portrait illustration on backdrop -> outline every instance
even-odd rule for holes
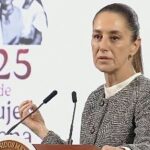
[[[44,37],[44,33],[48,27],[48,22],[47,15],[43,6],[43,4],[41,0],[21,0],[21,6],[16,5],[14,4],[14,0],[0,0],[0,44],[3,45],[41,45]]]

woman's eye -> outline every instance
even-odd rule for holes
[[[118,36],[112,36],[111,39],[112,41],[116,41],[120,39],[119,38]]]
[[[102,38],[102,36],[100,35],[93,35],[93,39],[97,39],[98,40]]]

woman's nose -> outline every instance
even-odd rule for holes
[[[109,43],[108,39],[104,37],[103,37],[99,43],[99,50],[104,51],[108,51]]]

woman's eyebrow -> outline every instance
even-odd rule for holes
[[[112,34],[121,34],[121,32],[117,30],[113,30],[108,33]]]

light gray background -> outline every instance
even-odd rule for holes
[[[150,77],[149,61],[150,51],[149,39],[150,29],[150,25],[149,16],[150,12],[149,5],[149,1],[125,0],[76,0],[72,1],[68,0],[43,0],[44,7],[48,16],[49,26],[48,30],[44,36],[44,43],[40,46],[28,46],[30,53],[25,57],[30,63],[32,67],[32,74],[28,80],[21,81],[13,77],[8,81],[4,81],[6,85],[10,85],[13,89],[11,97],[13,105],[17,105],[26,99],[32,99],[36,105],[40,104],[43,98],[44,98],[54,89],[58,90],[58,95],[51,101],[40,109],[41,112],[49,129],[54,131],[61,136],[64,140],[68,139],[73,109],[73,104],[71,98],[71,92],[76,90],[78,99],[74,127],[73,136],[74,144],[79,144],[79,139],[81,116],[85,102],[89,94],[101,84],[105,82],[102,74],[95,68],[93,64],[91,48],[92,20],[96,12],[105,5],[114,2],[120,2],[125,3],[134,8],[138,15],[141,28],[141,32],[144,66],[145,76]],[[12,56],[6,69],[16,68],[16,64],[12,63],[16,56],[15,52],[19,48],[14,46],[8,53]],[[38,143],[42,141],[33,134],[32,143]],[[21,124],[16,130],[21,132],[28,129]],[[16,120],[12,121],[10,126],[17,122]],[[19,0],[14,1],[14,3],[19,4]],[[26,46],[18,46],[21,48]],[[10,46],[5,48],[10,49]],[[9,127],[5,128],[6,131]]]

